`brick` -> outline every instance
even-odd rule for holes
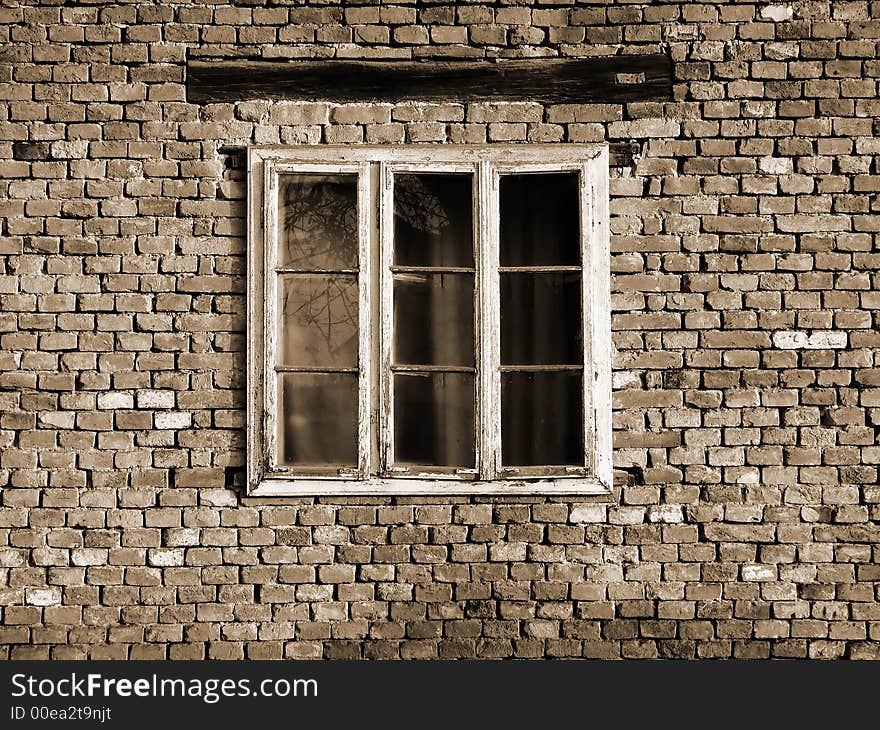
[[[120,409],[133,408],[134,404],[134,399],[131,393],[117,392],[100,393],[97,400],[97,407],[100,409]]]
[[[802,331],[790,331],[788,332],[776,332],[773,336],[773,342],[776,347],[782,349],[834,349],[847,347],[847,336],[845,332],[815,332],[808,334]]]
[[[760,17],[765,20],[776,22],[782,22],[791,20],[793,13],[792,5],[782,4],[771,4],[760,8]]]
[[[474,123],[486,122],[520,124],[528,122],[541,122],[543,117],[543,109],[540,104],[515,102],[493,103],[474,103],[467,107],[467,121]]]
[[[680,125],[677,121],[658,119],[638,119],[640,120],[612,122],[608,126],[608,136],[612,139],[628,138],[632,139],[645,138],[677,137],[680,132]]]

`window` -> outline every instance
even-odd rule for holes
[[[450,145],[254,147],[249,150],[248,479],[250,495],[583,494],[607,492],[611,482],[609,243],[607,219],[607,151],[602,145],[463,146]]]

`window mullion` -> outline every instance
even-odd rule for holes
[[[372,399],[371,395],[372,371],[372,321],[371,302],[372,276],[371,265],[373,229],[372,222],[373,198],[369,163],[360,163],[358,174],[358,231],[359,249],[358,253],[359,335],[358,367],[359,371],[358,397],[358,475],[362,478],[368,477],[372,458],[372,437],[371,420]]]
[[[263,374],[263,388],[264,438],[265,458],[271,469],[277,468],[278,462],[277,450],[278,404],[278,383],[275,371],[277,348],[277,317],[278,277],[275,271],[277,264],[278,230],[278,174],[273,164],[266,164],[264,170],[264,236],[263,262],[265,281],[263,335],[264,339]]]
[[[498,262],[499,210],[497,195],[497,175],[491,163],[483,161],[478,164],[478,194],[476,203],[475,218],[478,222],[478,260],[477,264],[479,280],[479,370],[478,405],[480,425],[479,432],[479,470],[481,479],[490,480],[496,477],[500,462],[500,373],[498,368],[500,355],[500,339]]]
[[[582,314],[581,321],[583,333],[584,352],[582,385],[583,395],[584,465],[591,474],[595,468],[594,457],[595,427],[592,378],[594,357],[593,348],[593,291],[590,285],[593,280],[593,268],[595,264],[591,244],[594,214],[592,185],[589,174],[589,164],[584,164],[581,169],[579,178],[580,214],[580,233],[582,272],[581,281],[581,304]]]
[[[380,316],[380,372],[378,377],[380,409],[379,424],[379,450],[380,472],[387,473],[394,462],[393,447],[393,377],[391,369],[392,359],[393,315],[393,277],[391,272],[393,249],[393,225],[392,172],[387,162],[379,162],[379,278]]]

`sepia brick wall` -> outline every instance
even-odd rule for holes
[[[0,655],[4,658],[170,658],[743,657],[880,658],[880,244],[879,2],[611,2],[568,0],[314,2],[0,2]],[[244,453],[245,171],[228,148],[254,143],[490,142],[628,142],[638,146],[634,160],[611,169],[616,491],[612,499],[513,498],[254,500],[242,496]],[[188,58],[485,58],[606,55],[667,52],[674,61],[674,102],[612,105],[231,102],[200,107],[186,102],[183,71]]]

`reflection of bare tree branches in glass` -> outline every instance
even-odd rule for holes
[[[395,185],[395,217],[399,219],[412,228],[429,234],[438,235],[450,224],[450,217],[445,208],[444,204],[425,182],[426,175],[399,175]]]
[[[296,335],[288,329],[288,347],[309,351],[315,359],[335,361],[350,351],[358,331],[358,290],[353,275],[340,272],[358,267],[358,243],[357,178],[353,175],[290,174],[281,178],[281,203],[279,264],[285,268],[305,272],[328,272],[327,276],[316,276],[285,289],[282,304],[285,320],[295,324]],[[451,225],[451,216],[446,203],[434,188],[442,176],[405,174],[396,176],[395,191],[395,218],[397,225],[430,236],[440,236]],[[323,342],[312,341],[319,336]]]
[[[285,268],[330,271],[357,267],[357,194],[356,177],[349,175],[292,175],[284,177],[282,191],[282,257]],[[286,317],[293,317],[302,330],[321,334],[331,358],[357,335],[358,311],[358,293],[351,276],[329,276],[320,278],[323,286],[306,286],[285,291],[282,307]],[[298,343],[308,349],[310,343]]]
[[[406,173],[395,176],[394,225],[395,264],[413,266],[473,266],[472,196],[473,175],[459,173]]]
[[[287,265],[293,267],[330,269],[339,268],[354,268],[357,260],[357,197],[356,178],[349,176],[298,175],[285,177],[282,197],[284,210],[283,219],[283,237],[286,248]]]
[[[309,362],[318,366],[355,365],[357,360],[358,307],[358,292],[355,275],[343,275],[332,276],[302,277],[282,291],[282,312],[286,323],[295,322],[293,328],[288,324],[286,336],[286,349],[295,349],[301,352],[286,352],[287,362]],[[322,341],[317,343],[314,338],[319,335]]]

